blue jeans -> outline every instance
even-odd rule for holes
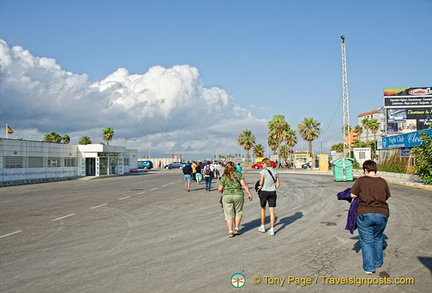
[[[365,213],[367,214],[356,215],[356,222],[359,232],[360,242],[362,251],[363,265],[363,270],[369,272],[375,272],[375,268],[382,266],[384,260],[383,251],[383,233],[385,229],[387,224],[388,216],[386,215],[375,213]]]
[[[212,179],[211,176],[205,176],[205,181],[206,187],[209,191],[211,188]]]

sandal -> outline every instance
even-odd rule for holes
[[[229,232],[228,235],[229,238],[233,238],[234,236],[233,232]]]
[[[233,235],[241,235],[241,233],[240,229],[235,229],[233,233]]]

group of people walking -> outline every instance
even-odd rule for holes
[[[381,267],[384,261],[383,248],[383,234],[386,227],[389,215],[389,210],[387,202],[390,196],[390,192],[387,181],[377,175],[377,164],[371,160],[367,160],[362,165],[364,176],[356,179],[348,195],[356,201],[354,211],[356,228],[358,228],[363,262],[363,269],[366,274],[373,274],[377,268]],[[233,162],[227,162],[219,182],[218,191],[222,193],[221,201],[228,231],[228,237],[232,238],[237,235],[241,235],[241,224],[244,202],[244,191],[246,191],[249,200],[253,201],[253,197],[239,166],[235,166]],[[276,191],[280,186],[280,180],[278,172],[272,166],[271,159],[266,158],[262,161],[265,167],[260,172],[260,178],[256,185],[256,189],[258,193],[260,202],[260,218],[261,224],[258,228],[258,232],[267,232],[270,236],[275,234],[274,227],[276,218],[275,211],[277,196]],[[265,227],[266,210],[267,204],[269,208],[270,222],[270,227],[267,231]],[[209,174],[209,186],[206,179],[206,190],[210,190],[212,178]],[[216,173],[216,168],[209,163],[203,168],[209,168]],[[190,185],[185,188],[190,191]],[[207,176],[204,170],[203,175]]]
[[[186,162],[182,169],[184,176],[184,182],[186,191],[190,192],[190,188],[192,181],[196,181],[199,185],[204,178],[206,188],[206,191],[211,191],[212,179],[216,178],[219,179],[221,175],[223,167],[219,163],[215,162],[212,163],[209,161],[206,162]]]
[[[248,195],[248,199],[252,201],[253,197],[249,188],[241,172],[237,171],[236,167],[233,162],[228,162],[219,183],[218,189],[222,194],[222,201],[225,219],[228,230],[228,237],[232,238],[236,235],[240,235],[241,231],[240,226],[243,212],[244,200],[243,188]],[[270,159],[266,158],[262,161],[265,167],[260,173],[260,177],[258,185],[261,211],[260,210],[261,225],[257,230],[261,232],[266,232],[265,227],[266,207],[268,202],[270,217],[270,229],[268,230],[268,234],[274,236],[275,213],[276,201],[277,198],[276,190],[280,185],[279,175],[276,170],[273,169]]]

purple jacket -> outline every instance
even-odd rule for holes
[[[343,191],[338,193],[337,196],[338,200],[346,200],[351,203],[350,206],[348,213],[346,226],[345,229],[350,231],[352,235],[354,231],[356,228],[357,230],[356,219],[356,213],[359,202],[358,196],[357,198],[355,198],[352,202],[352,199],[350,193],[351,188],[348,188]]]

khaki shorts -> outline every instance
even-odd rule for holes
[[[234,195],[223,195],[223,206],[225,218],[225,220],[229,221],[230,220],[234,220],[234,217],[238,218],[242,217],[244,201],[244,195],[242,194],[238,194]]]

